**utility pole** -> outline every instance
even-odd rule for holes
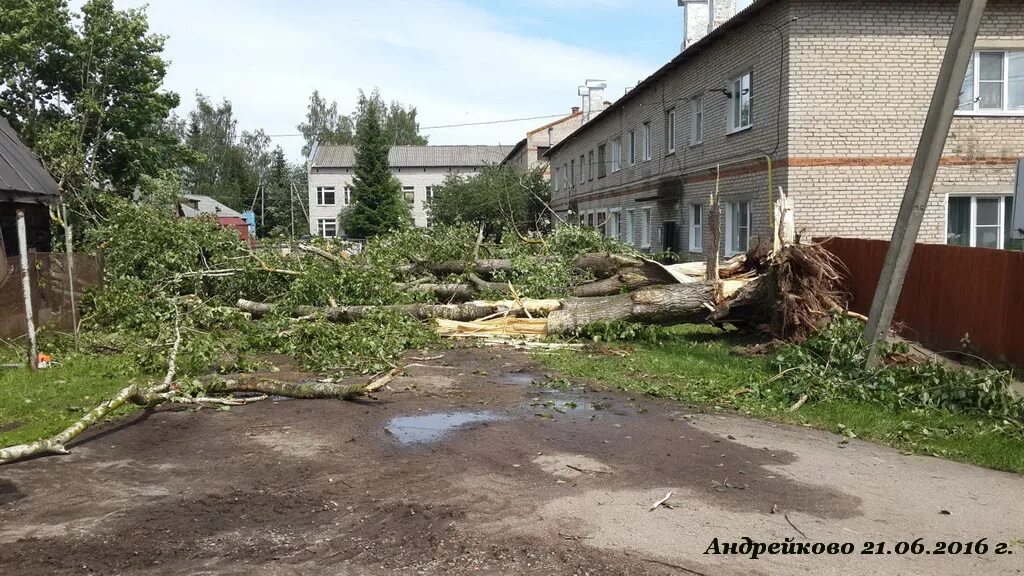
[[[955,112],[959,102],[959,95],[973,52],[987,0],[961,0],[941,67],[933,96],[887,255],[880,276],[863,336],[871,344],[867,364],[870,369],[879,364],[878,346],[887,336],[900,295]]]

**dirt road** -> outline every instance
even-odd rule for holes
[[[98,574],[323,575],[450,574],[1024,574],[1024,477],[929,458],[904,456],[892,450],[819,432],[691,411],[682,406],[602,391],[559,391],[531,385],[544,371],[518,351],[462,348],[412,368],[375,402],[267,401],[228,411],[157,411],[92,433],[68,455],[0,467],[0,575]],[[738,543],[745,536],[761,542],[854,543],[854,555],[766,555],[760,558],[704,554],[713,541]],[[972,542],[987,537],[986,555],[896,554],[895,545],[919,538],[929,552],[941,541]],[[888,553],[861,555],[865,542],[885,542]],[[671,491],[667,507],[649,508]],[[994,555],[997,543],[1008,543],[1007,554]]]

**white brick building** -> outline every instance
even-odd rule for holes
[[[456,146],[395,146],[390,149],[389,161],[393,174],[400,182],[416,226],[425,227],[428,223],[426,204],[436,186],[441,185],[449,174],[476,175],[484,166],[500,163],[510,150],[509,146],[460,145]],[[339,236],[344,232],[338,229],[337,220],[339,212],[350,204],[352,181],[354,177],[355,151],[353,146],[323,146],[316,146],[308,166],[309,224],[310,234],[327,237]]]
[[[552,169],[552,205],[558,212],[599,227],[642,249],[698,253],[706,240],[706,204],[718,178],[724,208],[724,252],[733,253],[770,236],[770,204],[780,185],[795,199],[797,226],[806,236],[835,235],[888,239],[898,211],[958,4],[957,0],[759,0],[697,41],[692,39],[683,52],[547,153]],[[998,248],[1011,247],[1008,225],[1017,157],[1024,156],[1024,1],[990,0],[983,20],[971,71],[966,81],[921,231],[920,241]],[[687,13],[707,20],[707,9],[690,11],[699,2],[686,0]],[[715,10],[732,4],[729,0],[716,0]]]

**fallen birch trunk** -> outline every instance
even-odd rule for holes
[[[214,380],[203,385],[203,395],[198,397],[184,396],[172,390],[169,382],[145,387],[135,384],[126,387],[112,398],[102,403],[68,428],[54,436],[31,443],[0,449],[0,465],[6,464],[33,457],[68,453],[67,444],[90,427],[99,422],[122,406],[133,404],[147,408],[152,408],[165,403],[238,405],[253,402],[259,399],[235,399],[230,396],[222,397],[208,396],[212,394],[227,394],[237,392],[254,392],[263,394],[262,400],[270,395],[301,399],[322,399],[351,400],[380,390],[404,371],[404,367],[398,367],[365,383],[343,385],[331,383],[293,383],[260,378],[233,380]],[[167,376],[173,376],[173,365]]]

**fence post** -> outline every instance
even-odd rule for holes
[[[28,362],[30,370],[37,370],[38,354],[31,296],[31,288],[29,274],[28,245],[24,210],[18,209],[16,213],[22,283],[24,306],[26,318],[27,333],[29,341]]]
[[[76,306],[75,292],[74,269],[72,227],[68,217],[67,206],[62,206],[63,217],[62,217],[65,233],[66,265],[70,302],[71,317],[73,330],[75,351],[79,351],[79,331]]]

